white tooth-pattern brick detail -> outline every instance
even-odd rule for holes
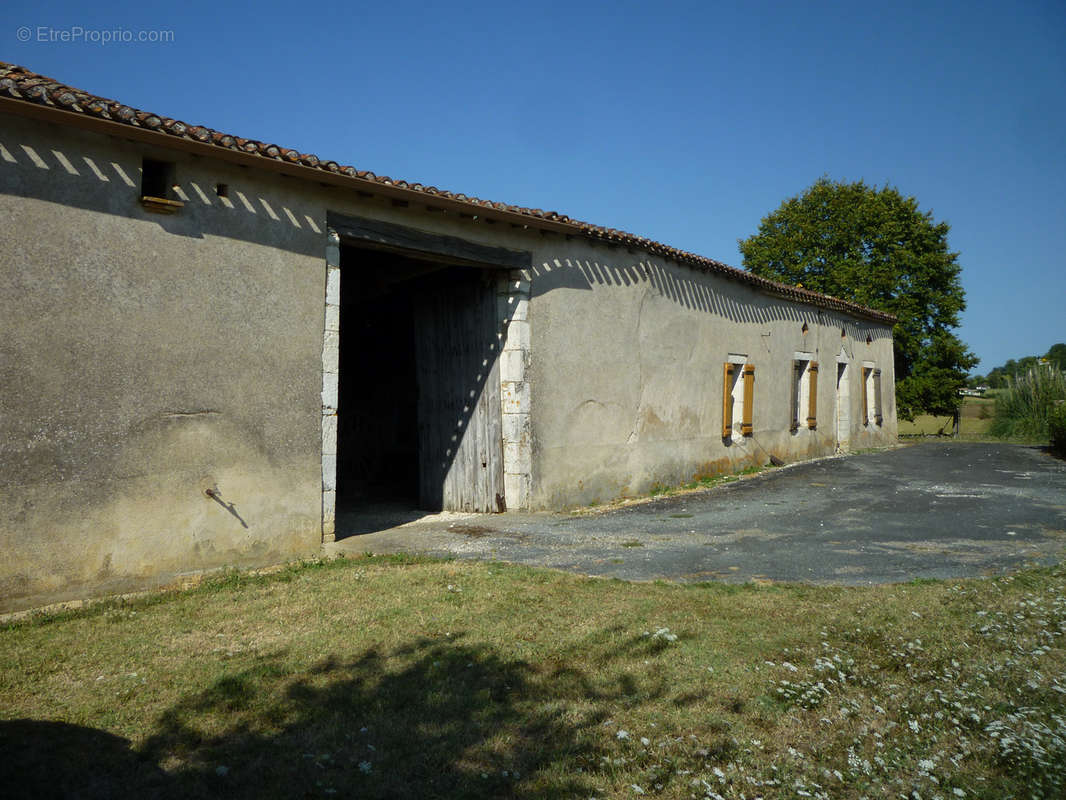
[[[523,270],[514,270],[500,280],[498,287],[498,318],[501,344],[500,367],[505,500],[508,509],[525,509],[530,507],[532,479],[532,447],[530,406],[531,388],[527,374],[530,356],[530,330],[528,316],[530,289],[530,276]]]
[[[340,332],[340,260],[339,237],[335,231],[330,230],[327,236],[325,306],[322,358],[323,375],[321,396],[322,412],[321,432],[322,436],[322,542],[331,542],[335,539],[336,476]]]

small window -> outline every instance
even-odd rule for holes
[[[722,433],[723,439],[735,439],[737,433],[740,437],[753,436],[754,365],[746,363],[746,356],[730,354],[729,359],[723,366],[723,420]]]
[[[872,393],[871,378],[873,370],[871,366],[864,364],[862,368],[861,377],[861,391],[862,395],[861,400],[863,415],[863,425],[868,427],[870,418],[870,400]]]
[[[142,165],[142,196],[156,198],[173,199],[172,187],[173,183],[174,167],[173,163],[144,158]]]
[[[728,439],[732,437],[734,409],[734,388],[738,371],[733,363],[727,362],[724,364],[723,383],[723,418],[722,435],[723,439]]]
[[[183,207],[184,203],[174,197],[174,163],[145,158],[142,162],[141,203],[145,209],[157,213],[174,213]]]
[[[875,369],[873,374],[874,382],[874,417],[876,426],[882,426],[883,422],[882,407],[881,374],[881,369]]]
[[[883,423],[881,392],[881,370],[869,362],[864,362],[862,369],[862,393],[863,425],[868,427],[872,423],[880,427]]]
[[[809,353],[796,353],[793,363],[792,378],[790,384],[790,430],[795,434],[802,426],[814,430],[817,426],[817,386],[818,362],[811,360]]]

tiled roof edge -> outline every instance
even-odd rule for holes
[[[443,198],[475,208],[494,210],[527,217],[532,224],[547,222],[572,227],[576,233],[611,244],[639,249],[752,286],[765,292],[799,302],[866,318],[891,325],[897,321],[894,315],[806,289],[782,284],[714,260],[623,231],[573,219],[564,214],[485,200],[413,182],[393,179],[278,145],[240,137],[144,111],[66,85],[20,66],[0,61],[0,96],[152,131],[190,141],[297,166],[301,166],[411,192],[427,198]]]

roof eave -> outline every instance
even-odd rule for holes
[[[502,204],[467,201],[389,182],[330,171],[319,166],[310,166],[181,136],[45,104],[26,98],[0,97],[0,111],[28,118],[77,127],[86,130],[159,147],[173,149],[345,189],[425,207],[451,211],[472,218],[509,223],[519,227],[576,236],[631,250],[640,249],[734,281],[747,284],[761,291],[792,301],[823,308],[889,325],[898,321],[894,316],[812,291],[783,285],[716,261],[630,234],[574,221],[563,221],[498,207]]]

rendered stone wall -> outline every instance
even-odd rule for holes
[[[509,223],[391,200],[123,139],[0,114],[0,417],[0,610],[166,582],[186,573],[229,565],[268,564],[311,553],[334,534],[340,280],[360,282],[359,272],[343,274],[325,222],[330,212],[371,218],[530,254],[530,269],[510,272],[498,284],[504,477],[508,509],[565,507],[610,499],[766,461],[772,455],[791,460],[828,454],[837,449],[835,363],[848,364],[848,448],[876,446],[896,439],[891,332],[886,326],[761,294],[741,283],[628,249]],[[733,353],[755,366],[753,436],[722,439],[722,366]],[[789,431],[791,363],[798,351],[820,362],[818,428]],[[139,169],[145,156],[175,163],[175,195],[185,206],[174,215],[152,214],[140,204]],[[882,369],[884,424],[862,426],[860,368],[867,361]]]
[[[539,249],[532,272],[529,320],[532,358],[528,371],[532,400],[533,508],[556,508],[602,502],[647,492],[655,483],[668,486],[769,462],[771,455],[789,461],[833,454],[837,449],[835,377],[837,356],[851,364],[849,449],[883,445],[896,440],[891,331],[887,326],[762,294],[738,282],[636,252],[572,241],[554,250]],[[753,435],[723,437],[723,364],[739,353],[754,367]],[[809,353],[820,365],[817,428],[790,431],[792,369],[796,352]],[[883,425],[861,426],[859,375],[862,361],[874,361],[883,372]]]
[[[0,346],[0,611],[88,594],[139,588],[176,579],[188,572],[225,566],[269,564],[316,552],[321,542],[321,390],[325,265],[320,207],[288,193],[283,179],[257,177],[238,167],[162,150],[150,154],[176,163],[176,197],[186,204],[176,215],[151,214],[140,203],[139,169],[147,148],[123,140],[0,115]],[[230,186],[229,197],[218,196],[218,183]]]

